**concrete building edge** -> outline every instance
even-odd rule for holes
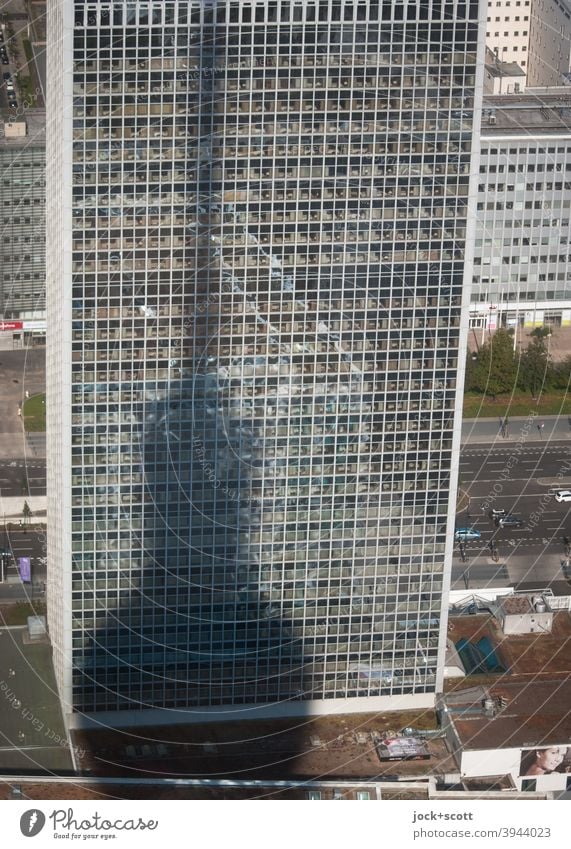
[[[413,710],[435,709],[436,694],[432,692],[397,696],[357,697],[346,699],[334,699],[285,702],[263,705],[239,705],[223,708],[170,710],[166,709],[155,709],[115,711],[82,714],[76,713],[66,715],[66,725],[71,730],[97,730],[166,725],[211,723],[322,716]]]
[[[59,43],[59,53],[48,58],[47,75],[56,74],[51,86],[53,99],[58,79],[57,72],[61,73],[63,90],[62,137],[54,141],[63,148],[58,152],[62,165],[61,179],[56,179],[50,169],[48,160],[54,148],[48,133],[46,138],[47,174],[47,189],[61,199],[62,241],[64,255],[62,268],[51,266],[49,249],[46,258],[46,280],[49,288],[50,279],[57,277],[61,282],[63,310],[52,323],[46,338],[46,389],[47,399],[46,420],[48,561],[60,570],[61,585],[50,585],[50,570],[47,580],[48,625],[51,633],[52,653],[56,682],[66,726],[73,694],[72,681],[72,616],[71,599],[72,585],[71,516],[71,384],[72,310],[71,288],[72,278],[72,204],[63,200],[63,193],[66,188],[70,197],[73,184],[73,76],[62,72],[65,67],[73,67],[74,6],[73,0],[58,0],[58,12],[61,16],[61,37],[56,28],[59,24],[55,14],[48,21],[48,43]],[[59,458],[67,458],[63,464],[61,492],[49,483]],[[57,591],[60,587],[63,598],[68,600],[61,609],[61,616],[56,615],[60,609]],[[65,373],[50,371],[50,364],[55,361],[59,368],[64,361]],[[61,421],[60,429],[50,428],[52,414]],[[52,307],[50,296],[46,302],[48,325]],[[50,236],[49,204],[46,208],[48,216],[46,238]],[[54,399],[54,413],[50,411],[50,397]],[[48,108],[51,101],[48,93]]]
[[[449,595],[452,583],[452,574],[457,497],[458,493],[460,451],[462,440],[463,400],[469,328],[470,308],[477,212],[477,185],[479,177],[480,145],[480,131],[483,97],[486,18],[488,9],[486,0],[480,0],[478,26],[479,31],[474,98],[474,111],[471,142],[472,146],[471,167],[468,195],[468,212],[466,222],[465,258],[463,279],[456,390],[452,441],[449,498],[447,520],[447,536],[445,548],[440,619],[441,625],[438,644],[436,675],[436,691],[443,690],[445,661],[447,648]]]

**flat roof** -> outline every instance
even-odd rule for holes
[[[544,602],[548,613],[552,611],[549,605],[549,598],[539,593],[536,594],[507,596],[501,599],[500,604],[506,615],[515,615],[528,614],[536,612],[533,602],[534,598]]]
[[[491,76],[498,77],[525,77],[526,75],[525,71],[515,62],[508,63],[506,62],[496,62],[492,60],[487,61],[485,66],[486,70]]]
[[[506,614],[523,614],[531,612],[532,608],[531,601],[528,596],[510,596],[500,601],[500,605]]]
[[[553,611],[552,628],[550,633],[535,633],[516,635],[505,635],[498,620],[491,614],[450,616],[448,637],[455,643],[462,638],[467,638],[471,643],[487,636],[501,661],[508,671],[510,681],[528,681],[531,675],[536,681],[568,678],[571,668],[571,616],[568,610]],[[478,675],[471,675],[466,678],[446,679],[445,688],[447,692],[482,682],[488,684],[499,680],[503,677],[494,673],[486,676]],[[524,596],[527,604],[529,598]]]
[[[358,791],[368,791],[370,800],[378,799],[377,790],[381,790],[383,799],[392,798],[428,799],[428,786],[426,782],[404,782],[399,785],[374,778],[369,781],[331,780],[327,777],[313,781],[295,782],[286,778],[278,781],[234,783],[223,778],[220,782],[204,780],[180,780],[179,784],[168,780],[152,779],[140,783],[126,781],[122,779],[116,781],[79,778],[47,782],[38,777],[33,779],[0,775],[0,800],[15,799],[62,800],[106,800],[123,799],[129,800],[154,799],[182,800],[189,799],[204,800],[289,799],[307,799],[309,790],[319,790],[322,799],[355,799]]]
[[[381,763],[376,747],[379,736],[386,733],[396,734],[405,726],[436,728],[435,710],[302,717],[297,719],[245,721],[124,729],[74,730],[72,736],[82,771],[90,770],[93,776],[162,777],[224,777],[230,779],[284,779],[323,778],[368,779],[398,775],[412,778],[456,771],[455,763],[442,738],[427,740],[430,759],[422,761],[398,761]]]
[[[0,149],[7,149],[20,148],[28,146],[40,146],[44,147],[46,142],[46,113],[45,109],[35,109],[31,108],[25,110],[23,114],[17,113],[13,113],[9,110],[3,110],[1,114],[0,129]],[[17,137],[6,137],[3,125],[15,122],[17,123],[25,120],[27,127],[27,131],[25,136]]]
[[[451,698],[443,697],[442,703],[448,707],[448,715],[464,750],[483,750],[571,744],[571,680],[547,681],[530,680],[526,682],[508,683],[505,676],[497,684],[488,686],[487,693],[491,699],[505,698],[505,706],[493,717],[484,715],[482,708],[482,689],[477,687],[455,692]]]
[[[506,775],[498,775],[475,777],[462,777],[462,783],[466,791],[473,792],[483,792],[487,793],[495,790],[499,790],[503,791],[516,789],[514,782],[510,774]]]
[[[485,95],[483,100],[481,130],[482,137],[504,134],[521,134],[523,139],[531,132],[539,132],[547,134],[571,134],[571,90],[567,92],[564,90],[554,94],[536,94],[530,93],[502,95]],[[489,123],[490,114],[494,117],[495,123]]]

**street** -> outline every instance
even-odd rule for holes
[[[32,596],[32,585],[33,585],[33,599],[42,598],[44,585],[46,581],[46,533],[44,529],[38,528],[5,529],[0,528],[0,550],[5,551],[11,551],[13,556],[4,558],[4,562],[7,567],[4,583],[0,583],[0,603],[23,600]],[[18,570],[18,561],[19,557],[30,557],[32,584],[24,585],[20,582]]]
[[[462,562],[459,546],[455,545],[452,581],[454,588],[530,584],[542,586],[565,581],[561,567],[565,557],[564,536],[571,537],[571,503],[557,503],[553,494],[557,490],[571,486],[571,443],[567,440],[546,442],[530,441],[525,445],[467,444],[461,451],[459,488],[468,498],[457,515],[456,527],[472,527],[480,532],[481,539],[465,544],[466,561]],[[522,528],[498,528],[489,516],[491,509],[504,509],[525,522]],[[494,564],[489,546],[493,540],[497,546],[498,562]]]
[[[6,460],[0,459],[0,496],[6,497],[22,496],[23,500],[28,495],[46,495],[46,464],[45,459],[39,458],[32,459]]]

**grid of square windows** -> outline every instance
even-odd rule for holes
[[[478,221],[476,233],[472,302],[512,303],[516,301],[534,302],[541,308],[546,301],[560,301],[563,308],[571,296],[571,253],[568,236],[571,202],[571,143],[546,139],[532,139],[524,144],[507,146],[486,138],[482,145],[478,197]]]
[[[0,213],[1,218],[0,261],[0,310],[3,317],[7,319],[40,314],[45,310],[45,149],[41,146],[29,145],[15,148],[0,146]]]
[[[396,3],[219,3],[216,11],[194,2],[75,4],[73,142],[71,513],[74,704],[82,710],[191,705],[202,706],[434,692],[444,571],[472,134],[477,4],[446,4],[442,17],[418,20]]]

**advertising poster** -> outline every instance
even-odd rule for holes
[[[29,557],[20,557],[18,560],[20,579],[21,577],[22,582],[31,582],[31,563]]]
[[[553,746],[522,750],[520,766],[520,776],[534,776],[545,775],[553,773],[567,773],[571,772],[571,748],[564,746]]]

